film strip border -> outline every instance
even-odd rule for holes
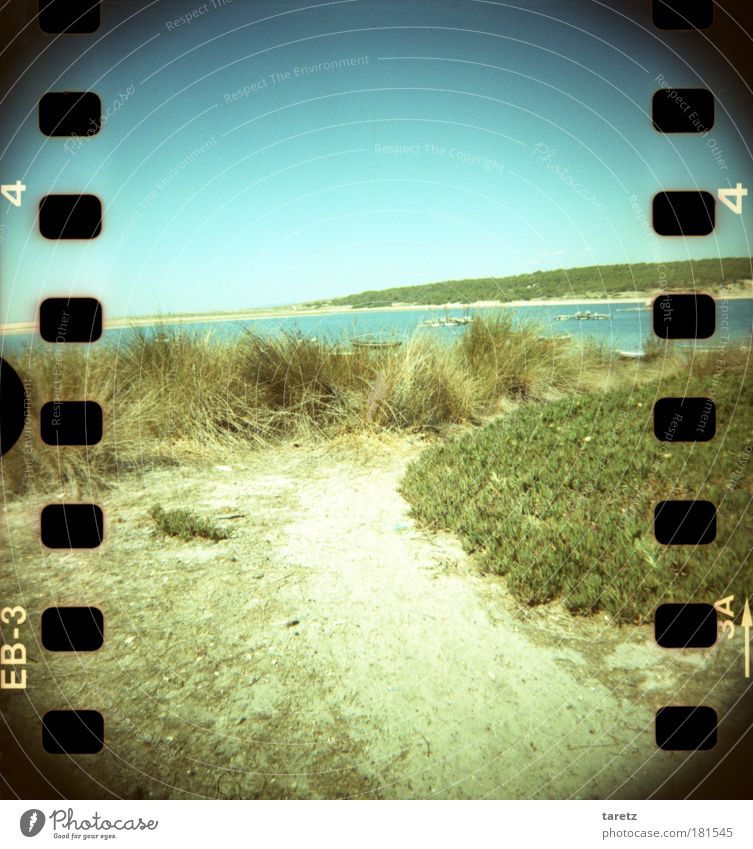
[[[98,94],[88,91],[55,91],[42,94],[38,106],[39,130],[49,138],[94,138],[102,129],[102,104]],[[104,535],[104,513],[99,505],[91,503],[56,503],[45,506],[40,515],[41,541],[46,548],[62,550],[91,549],[101,545]],[[105,624],[103,611],[93,606],[51,607],[43,611],[40,623],[42,647],[47,651],[80,653],[97,651],[104,644]],[[102,233],[103,217],[101,201],[94,194],[67,195],[49,194],[39,201],[38,223],[41,236],[51,240],[91,240]],[[89,446],[100,442],[103,434],[102,408],[94,400],[54,400],[44,404],[40,412],[40,437],[45,444],[64,450],[69,446]],[[96,298],[78,297],[47,298],[40,306],[38,324],[42,339],[53,344],[92,343],[101,338],[103,326],[102,309]],[[95,754],[103,749],[105,737],[105,719],[98,710],[84,709],[48,710],[42,718],[42,746],[50,754]],[[97,0],[39,0],[39,27],[53,37],[92,36],[100,27],[101,3]]]
[[[664,649],[705,649],[714,645],[718,637],[718,612],[732,618],[731,596],[718,604],[668,603],[657,606],[654,618],[655,640]],[[715,99],[711,91],[699,88],[676,88],[662,78],[652,101],[653,128],[658,132],[706,135],[715,123]],[[652,219],[655,232],[662,237],[710,236],[715,226],[716,198],[706,190],[661,191],[652,200]],[[716,710],[709,705],[664,705],[655,712],[655,737],[658,748],[673,751],[707,750],[716,746],[718,718]],[[653,331],[661,339],[709,339],[716,331],[716,303],[709,294],[667,294],[655,299],[653,306]],[[714,542],[717,530],[717,513],[715,505],[706,500],[666,500],[656,504],[654,514],[654,536],[663,545],[699,546]],[[654,434],[660,441],[701,442],[712,440],[716,433],[716,405],[711,397],[669,397],[658,400],[654,407]],[[652,0],[653,21],[656,27],[666,30],[703,30],[713,25],[714,0],[685,3],[680,0]],[[748,192],[738,183],[735,189],[719,190],[718,198],[734,212],[740,214],[742,197]],[[746,602],[742,623],[750,625],[750,613]]]
[[[661,604],[655,612],[655,640],[665,649],[704,649],[714,645],[718,636],[717,613],[732,617],[731,597],[716,604],[678,603]],[[716,198],[707,191],[674,190],[657,193],[652,202],[653,230],[665,237],[707,236],[714,231]],[[101,98],[89,91],[62,91],[45,93],[39,100],[39,130],[48,137],[92,137],[102,130]],[[38,319],[41,338],[53,344],[92,343],[102,337],[102,307],[95,298],[47,298],[40,306]],[[104,535],[104,513],[97,504],[49,504],[41,512],[41,539],[46,548],[67,550],[99,547]],[[48,607],[41,616],[42,647],[53,652],[88,652],[98,650],[104,643],[104,615],[97,607]],[[707,339],[715,333],[716,304],[709,294],[662,294],[653,304],[653,330],[660,339]],[[101,201],[91,194],[46,196],[39,201],[40,233],[49,240],[92,239],[101,234],[103,218]],[[673,88],[662,79],[662,86],[652,97],[653,128],[660,133],[705,133],[714,125],[714,96],[708,90]],[[655,712],[656,745],[665,750],[711,749],[717,741],[717,712],[707,705],[665,705]],[[59,447],[97,444],[103,433],[102,409],[90,399],[44,403],[41,412],[41,436],[44,443]],[[675,397],[657,400],[654,409],[654,435],[661,441],[710,441],[716,434],[716,406],[709,397]],[[654,536],[663,545],[706,545],[716,538],[717,508],[708,501],[665,501],[655,505]],[[94,754],[104,747],[104,717],[96,710],[49,710],[42,719],[43,749],[52,754]],[[100,27],[101,0],[39,0],[39,27],[51,36],[92,34]],[[712,0],[699,0],[690,4],[677,0],[652,0],[653,25],[662,30],[690,30],[711,27],[714,12]],[[736,212],[746,191],[739,183],[735,189],[719,190],[719,199]],[[21,664],[17,646],[2,646],[2,663]],[[752,624],[746,601],[743,626]],[[3,366],[4,389],[11,384]]]

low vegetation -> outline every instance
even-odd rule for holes
[[[154,522],[156,531],[168,536],[174,536],[186,541],[197,538],[203,538],[216,541],[231,537],[231,532],[227,527],[222,527],[208,518],[187,509],[180,509],[165,510],[159,505],[155,505],[151,508],[150,515]]]
[[[683,290],[720,291],[753,277],[753,261],[750,257],[692,260],[662,264],[644,263],[597,266],[541,271],[507,277],[454,280],[363,292],[312,304],[318,306],[325,304],[367,308],[385,307],[394,304],[422,304],[471,303],[496,300],[501,301],[559,298],[597,298],[628,294],[638,297],[661,290]]]
[[[698,356],[682,370],[669,372],[646,383],[583,396],[573,396],[542,405],[523,405],[504,418],[431,447],[409,468],[401,488],[417,519],[425,526],[455,532],[485,571],[506,575],[509,588],[527,606],[559,599],[571,611],[584,614],[604,610],[620,623],[649,621],[656,604],[663,601],[715,600],[731,592],[743,597],[748,591],[750,535],[739,530],[750,525],[748,510],[753,492],[753,463],[747,463],[753,447],[753,381],[747,374],[749,352],[742,349]],[[710,499],[719,510],[716,542],[703,546],[660,546],[653,537],[653,507],[660,499]],[[718,409],[717,436],[706,443],[670,443],[657,440],[652,429],[654,400],[673,395],[713,397]]]

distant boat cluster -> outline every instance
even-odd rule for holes
[[[437,328],[442,327],[450,327],[468,325],[472,323],[473,319],[466,307],[463,317],[450,316],[446,307],[445,309],[444,316],[439,318],[432,318],[421,322],[420,326]]]
[[[569,314],[558,314],[552,317],[555,321],[575,320],[611,320],[611,315],[603,313],[598,313],[587,310],[588,311],[579,311]]]
[[[472,322],[472,318],[468,317],[453,317],[449,316],[444,318],[426,320],[419,326],[426,327],[449,327],[463,325],[467,325]]]

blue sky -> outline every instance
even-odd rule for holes
[[[97,35],[54,38],[30,30],[24,37],[27,63],[3,103],[2,182],[21,180],[28,186],[21,209],[3,203],[0,267],[2,321],[32,321],[39,299],[52,294],[90,294],[101,298],[111,316],[238,309],[339,295],[366,289],[575,266],[750,254],[750,219],[717,206],[717,231],[707,238],[661,239],[650,230],[650,198],[661,189],[751,185],[750,125],[741,121],[729,69],[690,50],[686,34],[661,34],[645,17],[649,4],[637,4],[634,21],[598,2],[532,0],[516,5],[481,2],[354,0],[343,2],[161,2],[157,4],[108,3]],[[717,96],[717,124],[707,136],[660,135],[652,129],[648,113],[659,75],[674,87],[708,86]],[[91,89],[100,94],[107,117],[101,133],[77,144],[40,135],[34,104],[46,90]],[[92,243],[46,241],[36,232],[36,207],[42,194],[85,191],[100,195],[106,208],[103,234]]]

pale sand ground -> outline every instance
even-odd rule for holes
[[[616,628],[602,616],[576,619],[557,606],[523,609],[506,593],[504,579],[481,576],[453,537],[416,528],[397,489],[407,463],[422,450],[419,440],[363,440],[342,445],[272,448],[203,469],[185,466],[126,477],[110,492],[90,494],[103,502],[108,519],[106,544],[97,552],[63,554],[40,550],[34,510],[47,499],[13,503],[7,509],[8,553],[0,571],[3,587],[20,587],[3,600],[26,605],[36,632],[41,611],[50,604],[97,604],[106,614],[107,644],[94,655],[54,655],[30,644],[28,693],[3,693],[3,716],[51,784],[16,779],[25,757],[9,754],[0,771],[36,798],[51,798],[60,788],[77,797],[388,798],[640,798],[672,791],[675,774],[688,776],[691,765],[709,772],[720,752],[660,752],[653,738],[653,711],[665,703],[716,705],[728,738],[735,724],[721,711],[741,690],[739,645],[724,640],[709,651],[681,652],[658,649],[649,626]],[[98,756],[61,759],[41,752],[37,713],[68,706],[102,710],[107,724],[107,749]],[[156,501],[168,508],[188,505],[233,527],[233,537],[218,543],[155,538],[147,510]],[[12,749],[0,720],[0,753]]]
[[[163,314],[156,316],[140,316],[128,318],[104,318],[106,329],[147,326],[162,323],[175,323],[186,324],[239,321],[275,318],[279,319],[312,316],[400,311],[424,311],[452,309],[540,306],[570,306],[578,304],[606,304],[643,301],[646,306],[650,306],[652,299],[662,293],[658,292],[651,293],[625,293],[613,298],[532,299],[528,300],[496,301],[492,300],[474,302],[470,304],[458,303],[423,305],[406,305],[402,304],[381,306],[377,308],[326,307],[312,309],[288,306],[223,313],[185,314]],[[37,329],[34,322],[0,324],[0,334],[11,335],[29,333]],[[715,295],[730,300],[753,298],[753,289],[747,287]]]

